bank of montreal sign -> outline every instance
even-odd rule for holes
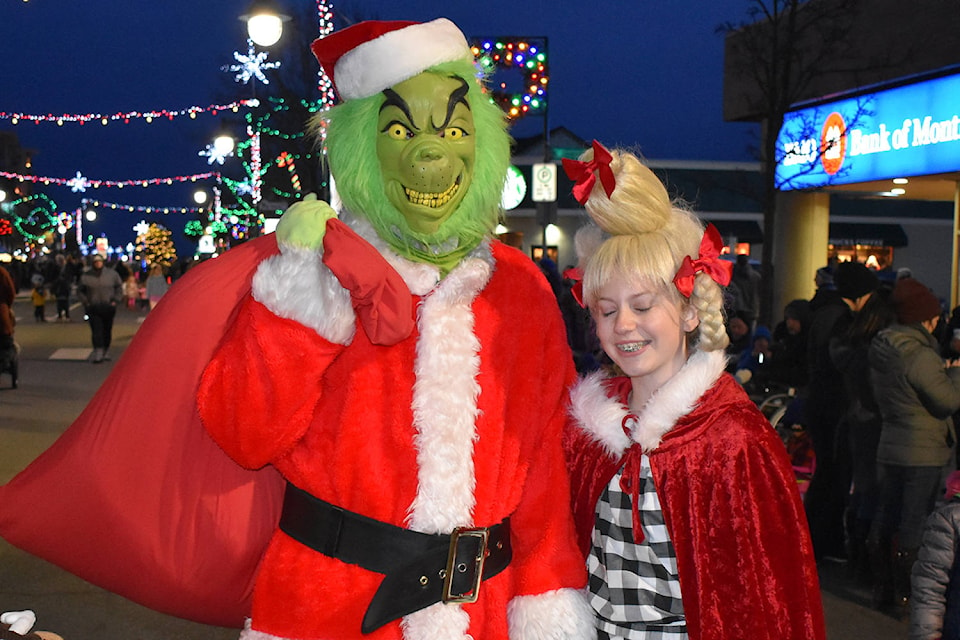
[[[778,166],[776,174],[777,187],[782,190],[791,190],[948,172],[960,170],[960,73],[798,110],[787,113],[777,141]]]

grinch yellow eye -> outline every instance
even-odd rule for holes
[[[398,122],[393,122],[386,127],[384,131],[391,139],[398,140],[407,140],[413,137],[413,132],[406,126]]]
[[[446,127],[441,133],[441,137],[453,141],[459,140],[466,136],[466,132],[462,128],[458,127]]]

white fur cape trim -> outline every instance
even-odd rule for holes
[[[589,604],[586,592],[566,588],[536,595],[520,596],[512,599],[508,606],[509,640],[591,640],[597,636],[594,623],[595,613]]]
[[[659,389],[648,401],[632,424],[629,439],[622,429],[623,420],[629,413],[629,409],[616,398],[609,398],[603,385],[604,375],[599,372],[590,374],[577,383],[571,392],[571,413],[580,428],[591,435],[611,456],[619,456],[635,442],[646,452],[655,450],[659,445],[663,436],[670,431],[679,419],[692,411],[705,392],[710,389],[723,373],[726,365],[726,357],[722,351],[708,352],[698,351],[691,355],[679,372]]]
[[[430,22],[412,25],[389,32],[359,45],[342,55],[334,66],[334,79],[338,93],[345,100],[368,97],[397,84],[441,63],[462,59],[472,59],[471,50],[462,32],[447,18],[439,18]]]

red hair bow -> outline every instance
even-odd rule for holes
[[[573,281],[571,288],[571,292],[574,298],[581,308],[585,308],[585,305],[583,301],[583,271],[578,267],[573,267],[565,270],[562,275],[566,279]]]
[[[586,202],[596,182],[597,177],[594,172],[599,172],[600,180],[608,198],[612,195],[616,185],[615,177],[610,167],[612,157],[611,153],[594,139],[592,146],[594,153],[593,160],[586,162],[564,158],[562,161],[563,167],[568,177],[575,182],[573,189],[573,195],[581,205]]]
[[[693,260],[686,255],[673,281],[677,288],[683,296],[689,298],[693,291],[696,274],[700,272],[706,272],[714,281],[723,286],[729,285],[732,276],[733,264],[720,258],[720,252],[723,246],[723,242],[719,232],[713,224],[709,224],[706,229],[700,245],[698,259]]]

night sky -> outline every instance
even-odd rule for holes
[[[496,1],[479,4],[426,1],[345,0],[333,3],[338,28],[348,21],[373,18],[424,21],[443,16],[456,22],[468,37],[548,37],[551,82],[547,126],[568,128],[583,139],[631,147],[650,159],[749,161],[754,126],[722,122],[723,37],[715,29],[725,21],[739,22],[746,17],[749,0],[650,2],[619,0],[585,3],[562,0],[533,0],[522,3]],[[73,2],[3,0],[0,6],[0,112],[34,114],[105,114],[204,107],[250,97],[251,87],[234,81],[234,74],[220,69],[234,63],[233,52],[246,52],[246,27],[238,18],[250,4],[245,0],[168,0],[152,3],[93,0]],[[236,158],[212,167],[198,152],[208,145],[221,120],[205,113],[192,120],[183,116],[170,121],[99,124],[12,123],[0,118],[0,131],[16,131],[23,146],[35,151],[32,175],[67,179],[80,174],[91,180],[119,181],[190,175],[216,170],[238,179],[244,176]],[[142,206],[192,206],[192,187],[176,186],[105,188],[75,194],[69,187],[36,187],[56,200],[59,210],[75,209],[83,197]],[[178,213],[171,219],[128,212],[107,212],[84,233],[107,233],[115,246],[134,240],[133,225],[145,217],[179,229],[184,224]],[[300,39],[285,38],[270,51],[283,47],[307,47],[316,30],[303,24]],[[536,116],[517,126],[517,136],[542,131],[544,120]],[[280,5],[313,7],[308,0],[280,0]],[[260,85],[258,95],[270,89]]]

